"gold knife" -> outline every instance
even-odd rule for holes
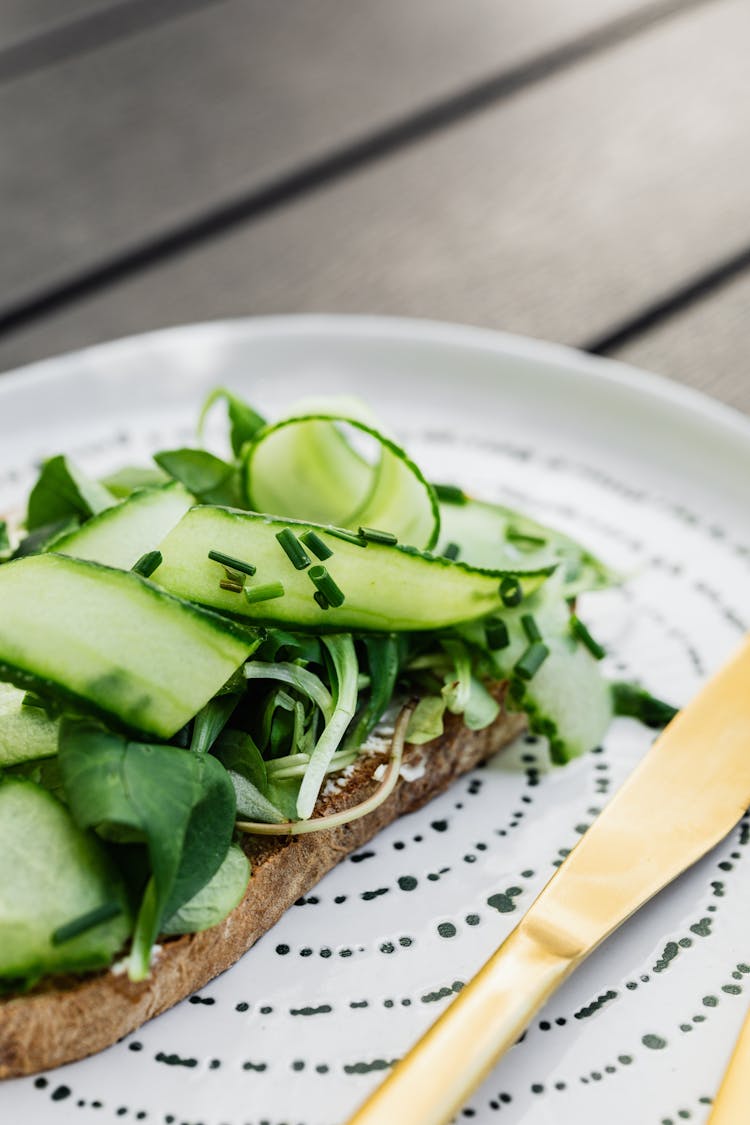
[[[442,1125],[451,1119],[554,991],[597,946],[654,895],[717,844],[739,820],[750,803],[750,637],[733,658],[661,734],[643,760],[567,858],[510,935],[446,1011],[392,1071],[386,1080],[352,1117],[349,1125]]]
[[[715,1101],[708,1125],[740,1125],[748,1120],[748,1108],[750,1104],[750,1014],[745,1020]]]

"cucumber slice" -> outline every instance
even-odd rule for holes
[[[524,569],[561,563],[565,580],[563,590],[564,597],[573,597],[582,592],[611,586],[621,580],[618,575],[573,539],[510,508],[482,501],[468,499],[462,503],[442,502],[440,506],[441,526],[441,552],[452,542],[459,547],[459,559],[476,566],[502,568],[520,567]]]
[[[44,973],[95,969],[109,964],[129,934],[131,926],[126,896],[119,876],[93,834],[79,830],[66,808],[46,790],[30,781],[7,778],[0,783],[0,978],[32,982]],[[53,943],[52,936],[57,929],[110,905],[121,912],[73,937]]]
[[[7,683],[0,683],[0,768],[55,755],[57,751],[58,724],[56,720],[50,719],[41,708],[21,706],[25,692]]]
[[[563,577],[557,573],[546,585],[517,608],[502,615],[508,628],[509,642],[507,647],[492,653],[497,676],[504,679],[514,678],[514,666],[529,645],[529,639],[521,621],[522,616],[531,614],[549,651],[548,657],[526,685],[523,697],[511,705],[528,713],[531,728],[548,737],[553,761],[562,763],[591,750],[600,743],[612,719],[612,701],[610,684],[601,674],[598,663],[584,646],[575,639],[570,630],[570,618],[563,596]],[[467,638],[481,642],[476,624],[463,632]]]
[[[405,543],[429,550],[436,543],[439,530],[439,511],[434,491],[407,453],[377,426],[366,409],[355,402],[343,405],[341,414],[330,408],[301,413],[264,428],[248,447],[245,460],[246,490],[250,506],[258,511],[327,523],[346,528],[373,527],[390,532]],[[371,467],[349,443],[340,429],[343,423],[380,444],[380,458]]]
[[[81,527],[52,540],[46,547],[54,552],[123,569],[130,569],[141,556],[158,545],[194,502],[187,490],[176,481],[162,486],[138,491],[114,507],[108,508],[92,518]]]
[[[175,598],[135,574],[53,554],[41,554],[5,564],[0,569],[0,677],[22,687],[61,697],[77,706],[118,720],[130,730],[169,739],[219,690],[252,649],[256,639],[247,629]]]
[[[474,568],[400,546],[387,546],[372,542],[366,545],[342,539],[335,529],[321,525],[208,506],[192,508],[160,546],[163,561],[152,579],[175,594],[236,615],[266,622],[285,622],[321,630],[365,629],[378,631],[435,629],[486,614],[502,606],[498,585],[507,572]],[[332,552],[324,566],[345,597],[342,606],[323,610],[314,599],[316,588],[306,570],[295,569],[276,538],[287,527],[298,537],[313,529]],[[244,588],[251,593],[254,587],[281,582],[285,596],[250,604],[243,593],[219,588],[224,569],[207,557],[212,550],[251,564],[257,569]],[[529,592],[539,587],[551,570],[545,569],[519,573],[522,590]]]

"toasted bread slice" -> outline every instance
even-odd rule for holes
[[[466,730],[460,717],[448,715],[443,736],[423,747],[407,746],[404,755],[405,773],[388,799],[370,814],[335,828],[296,837],[244,837],[243,844],[253,869],[245,897],[222,923],[201,933],[165,939],[148,980],[136,983],[110,970],[81,977],[51,977],[29,993],[0,999],[0,1078],[31,1074],[82,1058],[107,1047],[200,988],[239,959],[299,897],[309,892],[325,873],[400,816],[415,810],[446,789],[458,777],[498,751],[525,728],[525,715],[503,712],[489,728],[474,732]],[[315,816],[341,811],[365,800],[379,786],[372,774],[387,757],[386,751],[361,757],[348,775],[345,786],[328,785],[315,809]]]

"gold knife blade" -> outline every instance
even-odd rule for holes
[[[593,950],[644,903],[717,844],[739,820],[750,803],[750,637],[737,653],[660,735],[642,761],[574,849],[503,944],[349,1122],[354,1125],[441,1125],[450,1120],[508,1047],[512,1045],[548,997]]]
[[[747,1121],[750,1102],[750,1013],[745,1020],[718,1093],[715,1099],[708,1125],[739,1125]]]

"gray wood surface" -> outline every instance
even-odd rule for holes
[[[0,368],[93,342],[168,324],[235,315],[318,310],[380,312],[435,317],[488,325],[574,343],[586,341],[729,251],[747,230],[750,187],[750,72],[746,58],[750,13],[746,0],[724,0],[674,20],[470,120],[271,215],[117,285],[0,342]]]
[[[721,287],[715,293],[692,305],[660,326],[614,352],[616,357],[674,378],[720,399],[750,414],[750,274],[746,274],[732,283]]]
[[[241,191],[247,191],[424,104],[580,36],[623,14],[664,7],[648,0],[536,0],[508,4],[492,0],[298,0],[229,0],[0,87],[0,191],[1,305],[8,304]]]
[[[68,20],[108,6],[113,0],[3,0],[0,4],[0,49],[43,32]]]

